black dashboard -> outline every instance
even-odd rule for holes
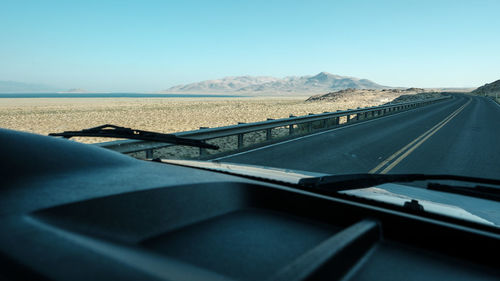
[[[66,140],[0,129],[1,170],[0,211],[0,280],[318,280],[500,280],[500,267],[496,256],[500,251],[500,235],[497,228],[480,227],[424,217],[388,208],[313,193],[283,185],[193,168],[141,160],[93,146]]]

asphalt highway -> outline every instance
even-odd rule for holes
[[[400,113],[353,124],[308,136],[220,158],[221,162],[241,163],[334,174],[369,173],[415,173],[464,175],[500,179],[500,106],[489,99],[481,97],[456,94],[451,100],[445,101]]]

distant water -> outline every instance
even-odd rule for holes
[[[135,93],[4,93],[0,93],[0,98],[152,98],[156,97],[167,98],[173,98],[184,97],[188,98],[211,97],[239,97],[241,96],[227,95],[220,95],[198,94],[157,94]]]

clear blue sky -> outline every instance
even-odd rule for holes
[[[68,88],[82,88],[94,91],[157,91],[177,84],[237,75],[265,75],[280,77],[292,75],[312,75],[321,71],[370,79],[378,83],[392,86],[449,87],[478,86],[500,78],[500,1],[423,0],[367,1],[344,0],[306,1],[237,1],[90,1],[44,1],[0,0],[0,80],[42,83]]]

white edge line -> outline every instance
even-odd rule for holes
[[[311,137],[327,133],[334,131],[343,129],[371,122],[380,120],[391,117],[396,116],[400,114],[411,112],[413,110],[408,110],[410,111],[405,111],[398,113],[392,114],[388,116],[385,116],[366,121],[344,126],[338,128],[334,128],[329,130],[323,131],[316,133],[292,139],[264,146],[249,150],[229,155],[224,156],[209,160],[210,161],[216,161],[241,155],[276,146]]]

